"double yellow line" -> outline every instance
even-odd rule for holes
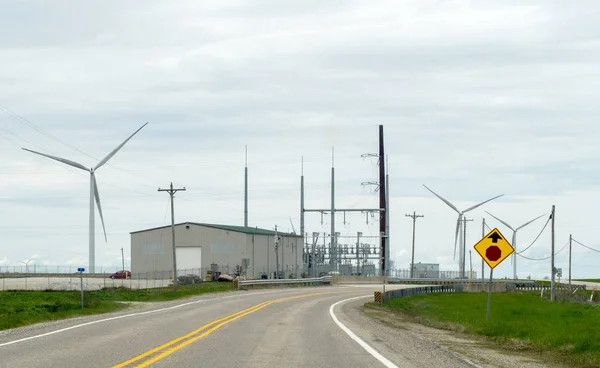
[[[111,368],[123,368],[140,361],[135,367],[146,367],[168,356],[190,344],[209,335],[218,329],[225,325],[268,306],[275,303],[311,296],[330,294],[333,292],[322,292],[295,296],[276,299],[261,303],[206,324],[195,330],[183,336],[177,338],[128,360],[114,366]]]

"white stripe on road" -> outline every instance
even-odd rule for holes
[[[76,325],[42,334],[16,340],[4,343],[0,343],[0,347],[6,346],[30,340],[52,335],[71,330],[87,326],[116,320],[131,317],[145,315],[179,308],[208,301],[210,301],[238,297],[260,295],[282,292],[280,289],[276,291],[274,291],[251,293],[243,295],[234,295],[217,298],[204,299],[200,300],[177,305],[149,311],[134,313],[98,320]],[[293,290],[292,292],[297,290]]]
[[[338,305],[350,301],[363,298],[372,297],[372,295],[363,296],[346,299],[335,303],[331,306],[329,311],[331,316],[334,321],[345,333],[362,347],[370,354],[382,363],[387,368],[399,368],[399,367],[387,359],[373,348],[361,339],[348,328],[343,324],[339,321],[334,312],[334,308]]]

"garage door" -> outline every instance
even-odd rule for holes
[[[176,247],[176,256],[177,264],[178,276],[189,274],[193,274],[201,276],[201,247]]]

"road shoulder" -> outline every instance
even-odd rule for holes
[[[557,365],[552,365],[541,359],[541,354],[518,348],[519,344],[515,343],[511,349],[500,346],[495,342],[485,338],[468,335],[455,330],[430,327],[420,323],[414,319],[403,314],[389,311],[371,304],[364,304],[355,309],[355,316],[371,321],[370,329],[381,329],[394,338],[399,335],[438,348],[450,353],[474,366],[487,367],[512,368],[561,367]]]

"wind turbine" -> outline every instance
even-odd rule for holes
[[[513,277],[516,281],[517,277],[517,266],[516,253],[517,249],[516,242],[516,235],[518,230],[530,224],[540,218],[544,216],[544,215],[539,216],[532,220],[531,220],[520,226],[515,228],[511,227],[509,224],[488,212],[486,211],[488,214],[503,224],[511,230],[513,231],[512,240],[512,245],[515,251],[512,255],[511,260],[512,258],[513,268]]]
[[[95,173],[99,168],[105,164],[137,133],[149,123],[146,123],[137,130],[122,143],[111,152],[94,167],[88,168],[81,164],[70,160],[38,152],[24,148],[22,149],[63,163],[88,172],[90,173],[90,191],[89,214],[89,273],[95,273],[95,222],[94,199],[97,205],[101,220],[105,238],[105,241],[107,241],[106,233],[96,180]]]
[[[25,274],[26,273],[28,273],[28,265],[34,258],[35,257],[31,257],[29,260],[25,261],[20,261],[20,263],[25,264],[26,268]]]
[[[459,244],[460,242],[461,249],[459,249],[459,272],[461,277],[465,277],[465,259],[466,239],[463,239],[463,233],[462,229],[463,223],[463,215],[468,212],[477,208],[486,203],[503,196],[504,194],[499,195],[477,204],[462,211],[458,209],[451,203],[433,191],[429,188],[423,184],[424,187],[458,213],[456,228],[455,238],[454,255],[455,260],[457,242],[460,238]]]

